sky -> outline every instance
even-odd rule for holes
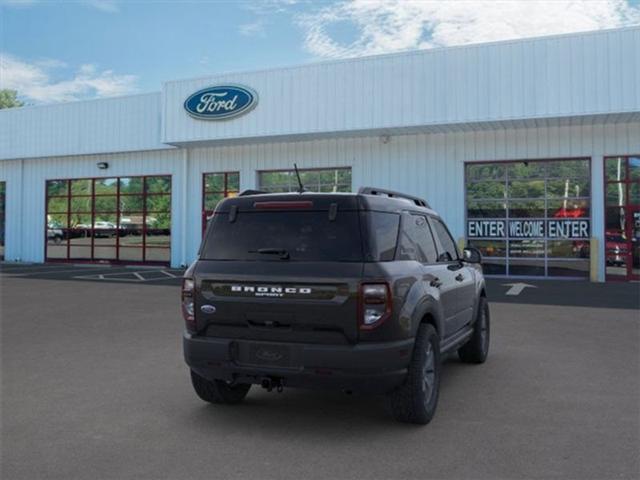
[[[456,1],[402,0],[248,0],[226,1],[81,0],[71,1],[41,0],[0,0],[0,88],[15,89],[26,104],[42,104],[159,91],[163,81],[229,72],[279,67],[324,60],[537,36],[640,25],[640,0],[460,0]]]

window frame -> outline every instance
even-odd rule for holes
[[[172,229],[171,217],[172,213],[173,179],[171,174],[147,174],[145,175],[119,175],[113,176],[45,179],[44,232],[44,258],[46,262],[72,263],[102,263],[127,264],[169,265],[171,261]],[[140,234],[141,242],[140,246],[131,247],[121,244],[120,239],[125,237],[120,234],[121,219],[124,217],[121,208],[121,198],[136,196],[142,197],[142,211],[126,212],[127,215],[139,213],[142,219]],[[115,215],[115,227],[112,231],[115,244],[104,245],[109,248],[115,248],[115,257],[102,257],[96,254],[96,222],[103,221],[98,216]],[[48,237],[49,225],[48,216],[57,215],[66,215],[66,222],[62,228],[63,238],[66,242],[66,252],[64,257],[50,257],[48,253],[49,241]],[[147,245],[147,233],[152,236],[153,232],[162,231],[167,229],[147,226],[147,218],[155,214],[169,214],[169,240],[167,246]],[[157,177],[168,179],[169,192],[148,192],[147,179]],[[150,197],[169,197],[169,207],[167,211],[161,210],[148,210],[146,200]],[[122,179],[142,179],[142,188],[140,192],[128,193],[121,193]],[[96,198],[116,197],[116,211],[96,211]],[[113,178],[116,182],[116,193],[95,193],[96,181],[100,181]],[[90,217],[91,221],[89,228],[76,229],[71,227],[71,215],[81,215]],[[49,212],[49,200],[52,198],[66,199],[67,204],[65,212]],[[72,211],[72,202],[73,198],[85,198],[90,200],[91,208],[86,211]],[[90,181],[90,193],[73,194],[71,186],[73,182]],[[70,232],[85,230],[85,235],[90,232],[91,241],[86,245],[74,242]],[[54,182],[66,182],[65,194],[59,194],[49,195],[49,185]],[[159,250],[168,250],[168,260],[147,260],[148,254]],[[121,251],[141,251],[141,260],[121,260]],[[71,253],[72,247],[81,248],[89,248],[90,254],[85,258],[72,258]]]
[[[351,166],[330,166],[326,167],[298,168],[299,173],[331,171],[348,171],[350,175],[350,181],[348,191],[352,191],[353,187],[353,170]],[[274,169],[256,170],[256,184],[258,190],[263,190],[263,188],[261,181],[261,175],[268,173],[289,173],[295,179],[295,169],[288,168],[290,169]],[[291,190],[281,191],[264,190],[268,193],[285,193],[297,191],[296,189],[289,189]],[[311,192],[321,192],[316,190],[307,190]],[[295,183],[297,189],[297,177]],[[306,189],[309,185],[304,185]]]
[[[545,253],[542,257],[528,259],[533,262],[543,260],[543,275],[513,275],[510,270],[510,260],[523,260],[523,257],[511,257],[510,252],[510,240],[526,240],[521,238],[511,238],[508,234],[500,238],[476,237],[469,238],[467,228],[469,220],[497,220],[504,221],[507,226],[510,220],[541,220],[545,221],[553,219],[549,214],[549,204],[555,201],[562,201],[563,197],[549,197],[547,190],[549,182],[564,178],[557,175],[550,175],[548,167],[549,163],[570,162],[586,162],[588,167],[583,173],[576,173],[567,178],[574,180],[587,180],[589,187],[589,195],[582,195],[568,198],[581,202],[587,201],[589,207],[585,209],[585,215],[574,218],[589,220],[590,234],[593,238],[593,184],[592,180],[593,164],[593,158],[589,156],[575,157],[529,158],[498,160],[468,161],[464,162],[464,237],[466,242],[483,241],[505,241],[505,256],[497,256],[485,257],[485,261],[494,261],[502,266],[504,273],[497,273],[492,275],[504,277],[543,278],[567,278],[588,279],[588,268],[587,275],[579,276],[562,276],[549,274],[549,263],[558,261],[565,262],[584,262],[585,258],[569,257],[551,257],[548,253],[548,244],[561,238],[549,238],[546,230],[544,237],[531,238],[528,240],[543,240]],[[469,216],[470,203],[479,199],[469,199],[467,189],[469,183],[480,183],[489,181],[505,182],[505,198],[495,201],[505,203],[505,215],[501,217],[489,216],[483,217]],[[544,180],[544,197],[509,197],[509,185],[513,180],[525,182],[535,180]],[[512,216],[510,210],[510,203],[514,202],[543,201],[545,215],[532,217]],[[544,173],[541,175],[518,177],[509,176],[509,164],[535,163],[544,165]],[[492,165],[504,168],[500,177],[480,178],[470,178],[469,168],[477,165]],[[589,239],[568,241],[583,242],[589,243]]]
[[[206,196],[209,194],[223,194],[223,199],[228,198],[231,193],[236,193],[239,195],[241,190],[240,185],[240,170],[230,170],[228,171],[224,171],[202,172],[201,208],[202,234],[204,237],[209,219],[215,210],[206,209]],[[206,190],[206,179],[207,175],[223,175],[223,185],[224,189],[222,191],[216,190]],[[228,189],[229,176],[234,174],[238,174],[238,190]]]
[[[603,217],[604,229],[603,234],[605,250],[604,252],[605,270],[605,281],[629,281],[640,280],[640,275],[633,274],[633,265],[627,265],[627,271],[625,275],[616,275],[607,273],[607,265],[606,263],[608,254],[606,246],[607,226],[607,212],[608,208],[622,208],[626,216],[632,211],[640,208],[640,201],[637,203],[631,203],[630,195],[631,185],[637,185],[640,190],[640,177],[635,179],[631,179],[630,158],[640,158],[640,153],[638,154],[610,155],[604,155],[602,164],[603,180]],[[623,180],[610,180],[607,176],[607,160],[619,158],[624,159],[625,165],[625,175]],[[607,198],[608,185],[620,184],[624,185],[624,205],[608,205]],[[633,262],[632,242],[629,236],[626,242],[628,252],[627,257]]]

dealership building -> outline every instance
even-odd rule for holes
[[[206,220],[221,199],[248,189],[275,192],[296,190],[294,163],[300,168],[306,189],[313,191],[354,191],[363,185],[395,190],[424,198],[442,215],[457,240],[477,246],[483,252],[485,273],[504,276],[573,278],[596,281],[640,279],[640,27],[400,53],[256,71],[220,74],[164,83],[160,92],[113,98],[0,110],[0,249],[5,261],[185,265],[195,259]]]

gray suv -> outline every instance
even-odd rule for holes
[[[386,394],[395,419],[424,425],[432,419],[437,406],[442,356],[456,350],[463,363],[484,363],[489,349],[489,311],[479,251],[469,247],[460,254],[443,220],[421,199],[390,191],[366,187],[355,193],[308,193],[266,194],[252,190],[220,203],[208,224],[197,261],[185,272],[182,291],[182,309],[186,327],[183,340],[185,361],[190,368],[193,386],[199,397],[207,402],[229,404],[241,403],[253,384],[280,391],[283,387],[332,388],[345,391]]]

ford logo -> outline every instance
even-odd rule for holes
[[[275,351],[264,349],[259,349],[255,354],[257,358],[267,362],[276,362],[283,359],[284,355],[282,353]]]
[[[251,89],[247,87],[235,85],[226,85],[222,86],[213,86],[198,91],[188,97],[184,103],[184,107],[188,114],[195,118],[209,120],[220,120],[232,118],[246,113],[256,106],[258,99],[257,93]]]
[[[216,312],[216,306],[206,304],[201,306],[201,311],[206,314],[212,314]]]

